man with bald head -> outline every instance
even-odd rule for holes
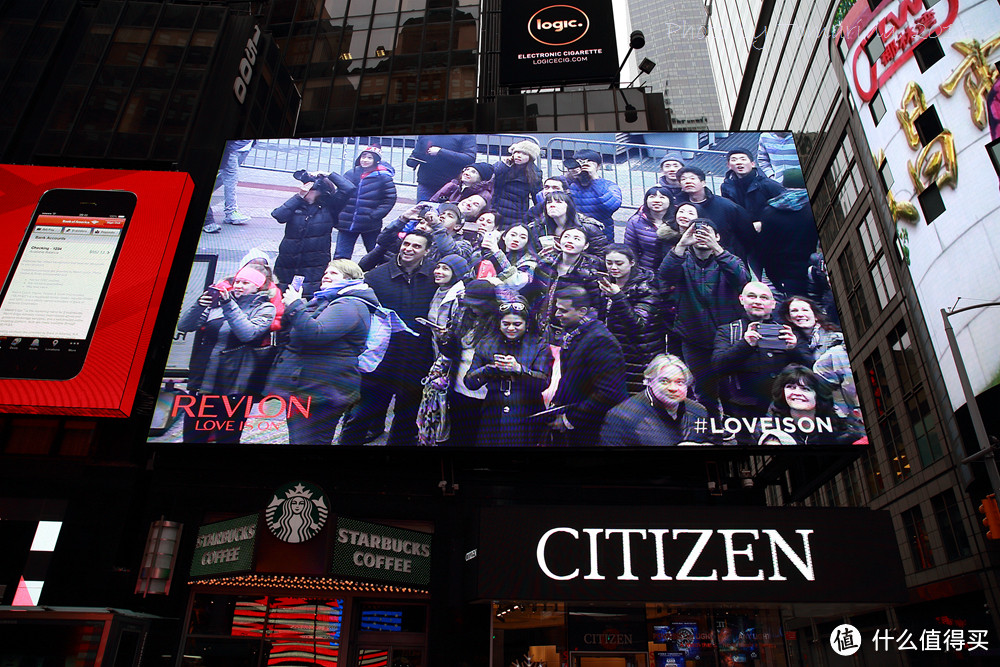
[[[725,414],[730,417],[751,418],[765,416],[770,403],[773,379],[790,363],[808,365],[809,361],[796,346],[796,337],[790,326],[774,322],[771,317],[776,302],[769,285],[754,281],[746,283],[738,299],[745,312],[743,317],[717,329],[712,360],[715,371],[723,380],[720,386],[720,396]],[[750,436],[750,432],[737,434],[738,441],[741,435]]]

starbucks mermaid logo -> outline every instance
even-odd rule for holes
[[[265,511],[266,522],[271,532],[280,540],[290,543],[299,543],[306,542],[317,534],[325,524],[329,513],[326,499],[321,489],[310,484],[299,482],[287,484],[277,490]]]

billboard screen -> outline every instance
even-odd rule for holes
[[[501,58],[500,76],[502,85],[527,86],[550,83],[615,81],[619,66],[615,39],[613,3],[609,0],[566,0],[561,3],[505,3],[501,16],[500,54]]]
[[[785,166],[781,184],[763,174],[769,136],[746,133],[677,133],[621,141],[614,135],[476,135],[348,137],[230,142],[218,190],[198,247],[159,400],[163,419],[149,435],[152,442],[520,447],[544,445],[585,447],[850,445],[866,442],[851,371],[797,160]]]
[[[122,417],[130,413],[155,318],[192,191],[191,178],[181,173],[100,170],[0,165],[0,222],[8,233],[0,241],[0,266],[5,270],[0,296],[0,411],[11,412]]]

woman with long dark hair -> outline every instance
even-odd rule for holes
[[[542,394],[549,382],[553,364],[550,348],[540,337],[532,324],[528,303],[524,298],[520,297],[499,304],[499,326],[477,347],[471,368],[465,379],[466,385],[473,387],[485,386],[487,391],[477,442],[478,446],[530,446],[538,444],[543,426],[542,422],[531,421],[528,416],[544,409]]]
[[[499,270],[497,277],[509,288],[529,298],[526,288],[532,281],[538,262],[538,258],[534,248],[532,235],[527,225],[523,223],[518,223],[507,229],[500,235],[486,235],[483,240],[483,248]]]
[[[544,196],[542,216],[529,224],[529,229],[535,238],[540,255],[558,253],[555,242],[567,228],[581,228],[586,234],[591,253],[600,254],[609,243],[599,222],[581,214],[577,210],[572,196],[569,192],[553,191]]]
[[[605,299],[605,324],[621,345],[626,358],[626,378],[629,392],[633,394],[643,391],[645,384],[644,372],[650,361],[665,350],[665,331],[658,313],[659,297],[652,272],[639,266],[632,250],[624,244],[611,244],[605,251],[604,257],[608,276],[600,276],[598,280],[599,287]]]
[[[537,193],[541,190],[542,175],[537,163],[540,153],[539,145],[527,139],[511,145],[508,150],[510,155],[501,159],[494,166],[493,207],[501,217],[504,227],[524,221]]]
[[[486,390],[481,386],[475,387],[468,386],[465,381],[472,364],[476,349],[488,335],[496,329],[497,303],[494,284],[487,280],[472,280],[466,285],[460,309],[450,329],[445,334],[440,342],[441,353],[451,361],[451,381],[448,396],[448,409],[451,428],[448,444],[454,446],[468,446],[476,443]]]
[[[809,369],[792,363],[777,375],[772,386],[772,403],[768,410],[766,417],[772,418],[772,422],[766,424],[769,428],[759,425],[755,432],[755,439],[758,445],[860,444],[865,442],[865,433],[862,424],[852,417],[843,418],[837,415],[829,385]]]
[[[603,273],[605,268],[602,261],[588,252],[590,246],[585,231],[578,227],[565,228],[558,240],[558,251],[556,255],[543,256],[538,265],[535,274],[535,280],[532,286],[541,296],[535,305],[538,325],[546,342],[555,345],[561,345],[562,327],[554,317],[555,305],[555,294],[561,287],[569,285],[579,285],[585,288],[590,295],[591,301],[597,308],[599,318],[603,319],[604,305],[597,279],[599,273]]]
[[[827,319],[821,308],[810,299],[800,296],[792,296],[784,301],[778,308],[777,318],[783,323],[790,325],[797,338],[797,345],[800,349],[807,350],[812,363],[831,348],[844,342],[843,334]]]
[[[652,271],[657,269],[666,253],[657,231],[662,227],[669,227],[671,200],[668,189],[663,186],[655,186],[648,189],[644,196],[643,203],[626,224],[623,243],[632,250],[639,267]]]

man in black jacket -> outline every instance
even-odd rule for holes
[[[756,231],[746,210],[728,199],[715,195],[706,185],[706,175],[700,168],[686,166],[677,171],[677,177],[681,185],[682,193],[675,206],[684,203],[692,203],[699,212],[699,217],[711,219],[721,237],[722,246],[745,261],[754,250],[756,243]]]
[[[722,404],[726,416],[750,419],[764,417],[770,404],[773,379],[790,363],[808,365],[812,363],[796,345],[796,337],[790,326],[774,323],[770,318],[776,303],[770,288],[764,283],[748,282],[738,298],[745,311],[744,317],[717,328],[712,360],[716,373],[723,378],[720,388]],[[745,428],[736,434],[738,441],[749,444],[751,433]]]
[[[434,263],[426,261],[431,244],[430,234],[414,229],[403,238],[398,255],[392,261],[374,268],[365,275],[365,280],[372,289],[383,307],[394,310],[409,327],[421,335],[417,337],[405,332],[393,333],[385,357],[374,372],[362,375],[360,402],[353,409],[345,424],[340,444],[358,446],[381,434],[390,402],[396,398],[388,445],[416,445],[416,416],[422,393],[421,381],[427,373],[433,360],[432,335],[428,328],[415,322],[417,317],[426,317],[437,286],[433,279]]]
[[[677,313],[673,328],[674,332],[680,339],[685,362],[694,374],[699,401],[715,415],[718,411],[717,377],[712,361],[713,347],[717,328],[740,315],[738,296],[750,277],[742,261],[735,255],[723,248],[714,222],[707,219],[695,218],[672,250],[666,254],[657,274],[663,289],[673,288],[677,299]]]
[[[735,149],[728,152],[728,170],[720,189],[722,196],[734,202],[746,210],[758,231],[759,231],[762,212],[768,201],[784,192],[785,188],[780,184],[759,172],[749,152],[744,149]]]
[[[590,296],[584,287],[574,285],[558,290],[555,295],[556,302],[555,315],[564,329],[563,343],[559,360],[561,375],[553,400],[553,405],[568,407],[553,423],[552,428],[565,434],[567,444],[574,446],[595,446],[605,414],[613,407],[627,398],[624,355],[619,343],[602,322],[594,318]]]

